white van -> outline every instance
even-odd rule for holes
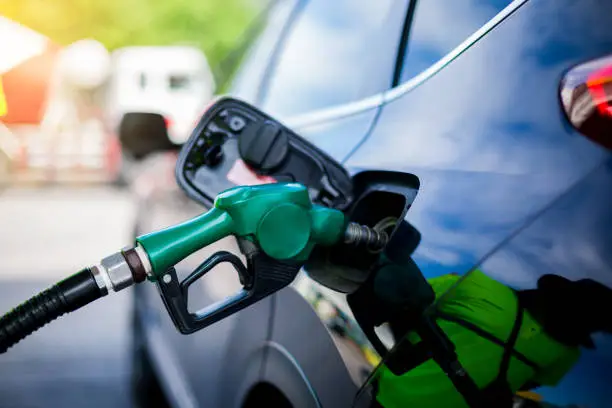
[[[185,142],[208,102],[212,99],[215,89],[213,75],[205,55],[198,48],[190,46],[134,46],[115,50],[112,55],[112,71],[109,84],[107,105],[111,122],[116,129],[125,114],[138,112],[159,114],[163,116],[168,127],[168,134],[172,143],[181,144]]]

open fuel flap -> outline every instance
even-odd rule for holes
[[[355,175],[352,180],[354,200],[346,211],[349,221],[370,227],[388,237],[386,247],[374,249],[364,246],[356,249],[345,245],[315,249],[304,268],[310,278],[331,289],[346,294],[346,299],[354,318],[365,336],[378,355],[394,373],[402,373],[419,362],[413,358],[412,349],[389,358],[391,349],[411,329],[412,323],[419,324],[421,315],[435,300],[434,292],[412,259],[412,255],[420,242],[421,236],[418,230],[404,219],[418,193],[419,181],[413,174],[383,171],[366,171]],[[398,321],[407,323],[398,325]]]
[[[415,175],[388,171],[364,171],[351,176],[343,166],[317,147],[268,115],[249,104],[231,97],[223,97],[216,100],[206,111],[179,155],[176,170],[177,182],[191,198],[206,206],[211,206],[215,196],[224,190],[239,185],[278,182],[297,182],[306,186],[314,203],[341,210],[345,213],[350,222],[373,228],[394,243],[398,227],[402,229],[402,245],[416,245],[418,233],[403,220],[419,190],[419,180]],[[379,259],[382,248],[377,249],[344,245],[328,248],[317,248],[305,268],[310,277],[321,284],[341,293],[352,293],[366,280]],[[369,232],[354,225],[348,231],[347,238],[359,241],[360,235]]]
[[[352,201],[352,184],[350,176],[343,166],[328,155],[281,123],[251,105],[234,98],[222,97],[209,107],[202,117],[182,150],[177,162],[176,173],[177,180],[182,189],[194,200],[206,206],[211,206],[215,198],[220,192],[237,185],[249,185],[276,182],[298,182],[308,187],[311,198],[314,202],[330,207],[343,210],[349,206]]]
[[[403,225],[402,230],[406,229],[410,233],[404,233],[404,239],[409,238],[405,245],[418,245],[420,237],[416,230],[403,221],[418,192],[419,184],[418,178],[412,174],[384,171],[366,171],[355,175],[351,180],[354,199],[345,211],[349,221],[370,227],[379,232],[386,234],[389,238],[389,242],[393,241],[398,228]],[[312,279],[327,287],[342,293],[352,293],[364,283],[379,259],[382,248],[378,249],[372,249],[367,247],[357,248],[341,245],[327,248],[317,248],[306,265],[305,270]],[[410,248],[406,248],[407,252],[412,252]],[[360,230],[353,233],[359,234]]]

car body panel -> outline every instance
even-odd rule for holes
[[[264,369],[261,373],[260,381],[263,383],[271,384],[283,394],[293,407],[306,408],[321,408],[322,406],[315,391],[305,373],[292,354],[282,344],[272,341],[268,341],[265,346],[264,350],[266,355]]]
[[[497,279],[521,288],[533,287],[540,276],[548,273],[563,276],[573,280],[587,278],[593,279],[612,287],[612,255],[610,248],[612,241],[612,216],[610,209],[612,174],[612,160],[608,159],[571,188],[550,206],[535,220],[497,251],[483,261],[478,267]],[[558,387],[543,387],[536,390],[547,401],[559,404],[575,404],[579,406],[606,407],[612,399],[612,391],[609,386],[609,379],[612,375],[612,336],[598,334],[592,337],[596,346],[595,350],[582,349],[581,357],[578,363],[563,379]]]
[[[262,352],[262,345],[267,341],[271,299],[267,299],[240,313],[223,320],[209,329],[187,336],[180,334],[176,329],[166,313],[159,297],[152,285],[147,285],[148,293],[140,296],[140,301],[149,309],[159,312],[145,321],[145,336],[155,341],[156,345],[149,345],[148,349],[153,361],[157,363],[158,369],[157,374],[165,391],[170,390],[169,396],[188,394],[195,405],[185,405],[185,396],[180,399],[174,398],[177,407],[196,406],[240,407],[243,399],[251,387],[261,380],[261,371],[265,356]],[[180,373],[181,390],[177,391],[171,387],[177,380],[177,372]]]
[[[320,122],[316,121],[311,124],[293,126],[288,125],[293,129],[301,136],[317,146],[330,156],[339,162],[341,162],[352,153],[352,152],[367,136],[375,122],[379,111],[377,107],[345,117],[333,120],[329,120]],[[287,123],[291,123],[290,119]]]
[[[415,259],[428,276],[452,272],[465,273],[490,251],[608,157],[609,153],[575,132],[565,121],[559,108],[558,93],[559,80],[568,67],[612,49],[612,36],[604,28],[608,19],[573,3],[564,8],[548,2],[528,2],[505,21],[429,80],[383,107],[376,128],[362,146],[347,162],[348,167],[395,170],[416,174],[421,181],[421,188],[407,218],[423,235],[422,242],[415,254]],[[523,36],[528,34],[537,41],[525,41]]]
[[[376,2],[347,0],[338,0],[331,3],[326,0],[301,1],[299,14],[295,16],[293,23],[272,59],[265,79],[255,104],[274,117],[282,120],[297,115],[358,100],[387,90],[391,85],[395,67],[397,47],[401,35],[409,0],[380,0]]]
[[[346,164],[362,168],[383,168],[417,174],[421,182],[419,193],[406,218],[422,233],[422,241],[413,257],[428,278],[452,272],[463,274],[477,268],[498,280],[518,289],[534,287],[538,278],[547,273],[575,279],[588,278],[612,285],[611,261],[608,250],[612,242],[608,195],[610,179],[610,153],[574,130],[567,122],[560,107],[559,82],[568,69],[587,60],[603,56],[612,52],[612,33],[608,28],[611,5],[589,1],[579,3],[532,1],[526,3],[487,35],[425,82],[396,95],[382,110],[377,126],[363,146]],[[608,406],[612,395],[603,378],[610,378],[610,336],[595,336],[598,350],[584,352],[581,360],[557,387],[545,387],[535,390],[546,402],[598,407]]]
[[[270,341],[279,345],[283,348],[286,362],[291,361],[302,371],[304,380],[308,382],[308,388],[312,389],[322,407],[340,407],[347,406],[347,402],[352,400],[359,387],[351,378],[343,360],[338,352],[337,346],[327,328],[313,311],[311,306],[294,288],[290,287],[278,292],[275,296],[274,317]],[[266,360],[265,372],[276,369],[276,360]],[[303,401],[294,401],[294,407],[310,406],[309,402],[303,405]],[[288,390],[288,383],[282,391]]]

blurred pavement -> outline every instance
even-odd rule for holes
[[[103,257],[130,244],[130,233],[134,216],[134,209],[129,192],[107,187],[43,187],[37,188],[8,189],[0,193],[0,279],[36,279],[51,280],[79,270],[84,266],[97,262]]]
[[[11,189],[0,192],[0,314],[61,278],[90,264],[130,243],[130,234],[134,208],[130,195],[126,192],[109,188],[53,188]],[[0,407],[21,408],[56,407],[129,407],[128,381],[130,340],[128,326],[131,304],[131,293],[129,289],[118,294],[112,294],[72,315],[64,316],[26,339],[0,357]]]

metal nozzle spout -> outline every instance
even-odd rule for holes
[[[389,239],[387,233],[383,231],[377,231],[370,227],[353,222],[350,222],[348,225],[344,235],[344,243],[357,246],[365,244],[368,249],[372,251],[378,251],[385,247]]]

